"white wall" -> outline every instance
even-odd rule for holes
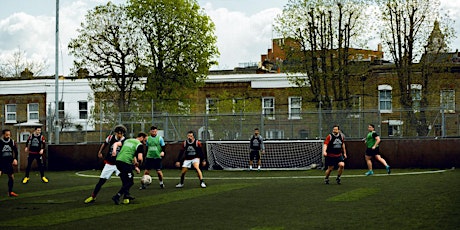
[[[82,125],[84,130],[90,131],[95,129],[93,124],[88,124],[87,120],[91,118],[90,112],[94,105],[94,101],[89,98],[94,98],[94,94],[90,87],[87,79],[77,79],[73,80],[63,79],[59,80],[58,90],[59,100],[64,101],[64,111],[71,119],[72,123]],[[46,94],[46,103],[47,101],[46,109],[47,117],[54,114],[55,102],[55,79],[35,79],[31,80],[22,80],[0,81],[0,95],[21,94],[44,93]],[[87,101],[88,105],[88,119],[79,119],[79,101]],[[71,128],[65,129],[67,131],[76,130],[75,125]],[[51,114],[49,112],[51,107]]]

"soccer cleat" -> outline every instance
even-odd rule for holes
[[[95,198],[91,196],[87,198],[84,202],[86,204],[95,202],[96,198]]]
[[[324,179],[324,182],[325,184],[329,184],[329,179]]]
[[[166,187],[165,186],[162,182],[160,185],[161,190],[162,189]]]
[[[370,176],[374,174],[372,170],[370,170],[364,174],[367,176]]]
[[[130,203],[130,199],[124,199],[123,202],[123,204],[129,204]]]
[[[115,205],[119,205],[120,201],[119,202],[119,197],[115,195],[115,196],[112,197],[113,202],[114,200]]]
[[[341,184],[341,179],[342,178],[338,177],[336,179],[337,184],[341,185],[339,184]]]
[[[386,168],[387,174],[391,174],[391,170],[389,165],[387,165]]]
[[[201,188],[206,188],[207,187],[205,183],[203,182],[200,183]]]
[[[49,182],[47,178],[44,176],[41,178],[42,182],[47,183]]]
[[[176,185],[176,188],[183,188],[184,186],[184,184],[180,183]]]
[[[18,194],[17,194],[13,192],[9,192],[8,195],[10,197],[18,197]]]
[[[30,179],[29,177],[24,177],[22,181],[23,184],[27,184]]]

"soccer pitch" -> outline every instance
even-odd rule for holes
[[[180,170],[164,170],[166,189],[160,189],[156,175],[152,175],[153,183],[145,190],[138,190],[140,175],[136,175],[135,183],[130,192],[137,198],[129,205],[114,205],[111,198],[118,190],[121,184],[119,178],[115,176],[103,186],[95,203],[87,204],[82,203],[91,193],[98,180],[99,172],[95,170],[79,172],[45,172],[50,181],[47,185],[41,182],[35,171],[27,185],[20,184],[23,173],[15,174],[16,182],[13,189],[20,197],[12,198],[7,197],[7,178],[4,174],[0,179],[0,193],[5,195],[0,197],[0,229],[162,229],[251,229],[255,230],[308,229],[458,229],[460,225],[460,189],[459,170],[393,169],[392,175],[387,176],[384,170],[376,170],[376,175],[368,177],[363,176],[364,170],[345,170],[341,186],[334,183],[327,185],[323,184],[323,170],[295,171],[204,171],[204,178],[208,186],[204,189],[200,188],[194,171],[189,171],[182,189],[175,188],[175,184],[179,181]],[[335,170],[331,176],[331,182],[335,182]]]

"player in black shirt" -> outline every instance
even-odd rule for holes
[[[2,137],[0,140],[0,176],[3,172],[8,175],[8,196],[12,197],[16,197],[19,195],[12,191],[14,182],[14,171],[13,166],[17,166],[17,160],[18,152],[16,144],[12,138],[11,140],[11,131],[5,128],[2,132]]]
[[[185,159],[182,165],[181,176],[180,183],[176,185],[176,188],[183,188],[184,184],[185,175],[189,168],[194,168],[200,181],[200,185],[202,188],[206,188],[206,184],[204,183],[203,178],[202,172],[200,169],[200,158],[201,160],[202,166],[205,166],[206,162],[204,158],[202,149],[202,145],[200,141],[195,139],[193,131],[189,131],[187,134],[187,140],[183,141],[182,149],[179,154],[178,158],[176,162],[176,167],[179,167],[183,155],[185,154]]]

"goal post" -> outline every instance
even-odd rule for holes
[[[277,140],[275,141],[264,141],[265,149],[265,154],[261,154],[261,165],[263,170],[298,170],[309,169],[317,166],[322,166],[322,154],[323,140]],[[247,141],[206,141],[207,159],[210,170],[216,169],[233,170],[241,170],[249,168],[249,157],[250,155],[249,140]],[[257,162],[254,162],[254,166],[257,167]]]

